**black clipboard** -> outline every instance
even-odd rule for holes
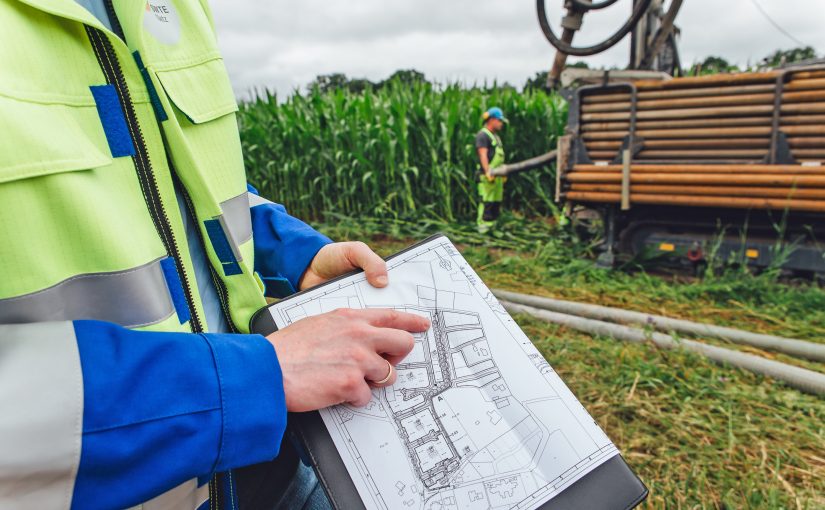
[[[648,496],[648,490],[620,455],[616,455],[592,471],[541,506],[540,510],[629,510],[639,505]],[[318,411],[303,413],[288,413],[288,431],[297,441],[303,457],[309,460],[333,507],[342,510],[365,510],[366,508]],[[250,332],[265,335],[273,333],[278,329],[267,306],[255,313],[250,322]],[[447,237],[442,234],[436,234],[386,258],[390,260],[439,237]],[[357,270],[340,276],[321,285],[327,285],[361,272]],[[302,291],[286,298],[280,302],[295,298],[308,291]]]

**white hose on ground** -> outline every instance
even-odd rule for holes
[[[493,292],[498,298],[512,302],[537,308],[599,320],[605,320],[619,323],[644,325],[660,331],[723,339],[732,342],[756,347],[816,361],[825,361],[825,345],[802,340],[755,333],[724,327],[609,307],[522,294],[503,290],[494,289]]]
[[[648,332],[635,328],[532,307],[502,300],[501,304],[511,313],[524,313],[544,321],[558,324],[591,334],[605,336],[624,341],[636,343],[645,343],[650,342],[663,349],[682,349],[702,355],[718,363],[727,364],[750,371],[754,373],[771,377],[799,390],[818,395],[825,395],[825,374],[813,371],[741,352],[686,339],[676,339],[669,335],[655,332]]]

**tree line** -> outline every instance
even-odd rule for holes
[[[784,50],[778,49],[762,59],[756,64],[742,67],[719,56],[709,56],[680,71],[682,76],[696,76],[730,72],[736,72],[770,68],[817,58],[817,53],[812,46]],[[361,93],[368,89],[375,91],[381,90],[394,82],[409,85],[424,83],[430,83],[423,72],[413,69],[397,70],[385,80],[373,81],[363,78],[351,78],[342,73],[335,73],[319,75],[306,86],[309,91],[317,90],[323,93],[336,90],[344,90],[354,93]],[[539,71],[532,77],[527,79],[521,89],[525,90],[546,90],[546,81],[547,71]],[[569,63],[567,67],[590,69],[589,65],[583,61]],[[491,87],[483,86],[477,88],[516,88],[510,83],[496,83]]]

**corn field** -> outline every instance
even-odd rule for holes
[[[470,89],[456,85],[436,86],[425,82],[408,84],[395,82],[379,89],[356,94],[343,90],[323,93],[315,89],[303,95],[295,94],[281,104],[275,96],[265,92],[240,106],[239,121],[247,171],[252,184],[265,196],[283,204],[297,217],[318,220],[331,213],[353,217],[425,219],[451,222],[473,219],[477,200],[475,188],[477,164],[473,137],[481,127],[481,113],[491,106],[501,106],[511,122],[502,135],[508,161],[517,161],[553,149],[566,121],[566,105],[560,97],[539,92],[521,93],[512,88]],[[515,176],[508,181],[505,205],[529,215],[546,215],[553,212],[554,170],[544,169]]]

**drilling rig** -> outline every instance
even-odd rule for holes
[[[544,0],[537,0],[537,13],[543,35],[557,49],[547,86],[560,89],[569,104],[568,124],[556,150],[556,199],[574,218],[583,208],[602,217],[604,244],[599,263],[613,266],[616,253],[664,253],[698,271],[710,261],[736,262],[759,268],[772,267],[808,275],[825,275],[825,251],[819,241],[825,233],[825,65],[792,66],[760,72],[727,73],[701,77],[681,77],[675,20],[683,1],[645,0],[634,0],[630,14],[611,36],[591,46],[575,46],[574,40],[589,12],[612,7],[618,0],[565,0],[560,34],[555,33],[548,21]],[[614,45],[628,35],[631,39],[627,70],[604,71],[564,68],[568,56],[592,56]]]

